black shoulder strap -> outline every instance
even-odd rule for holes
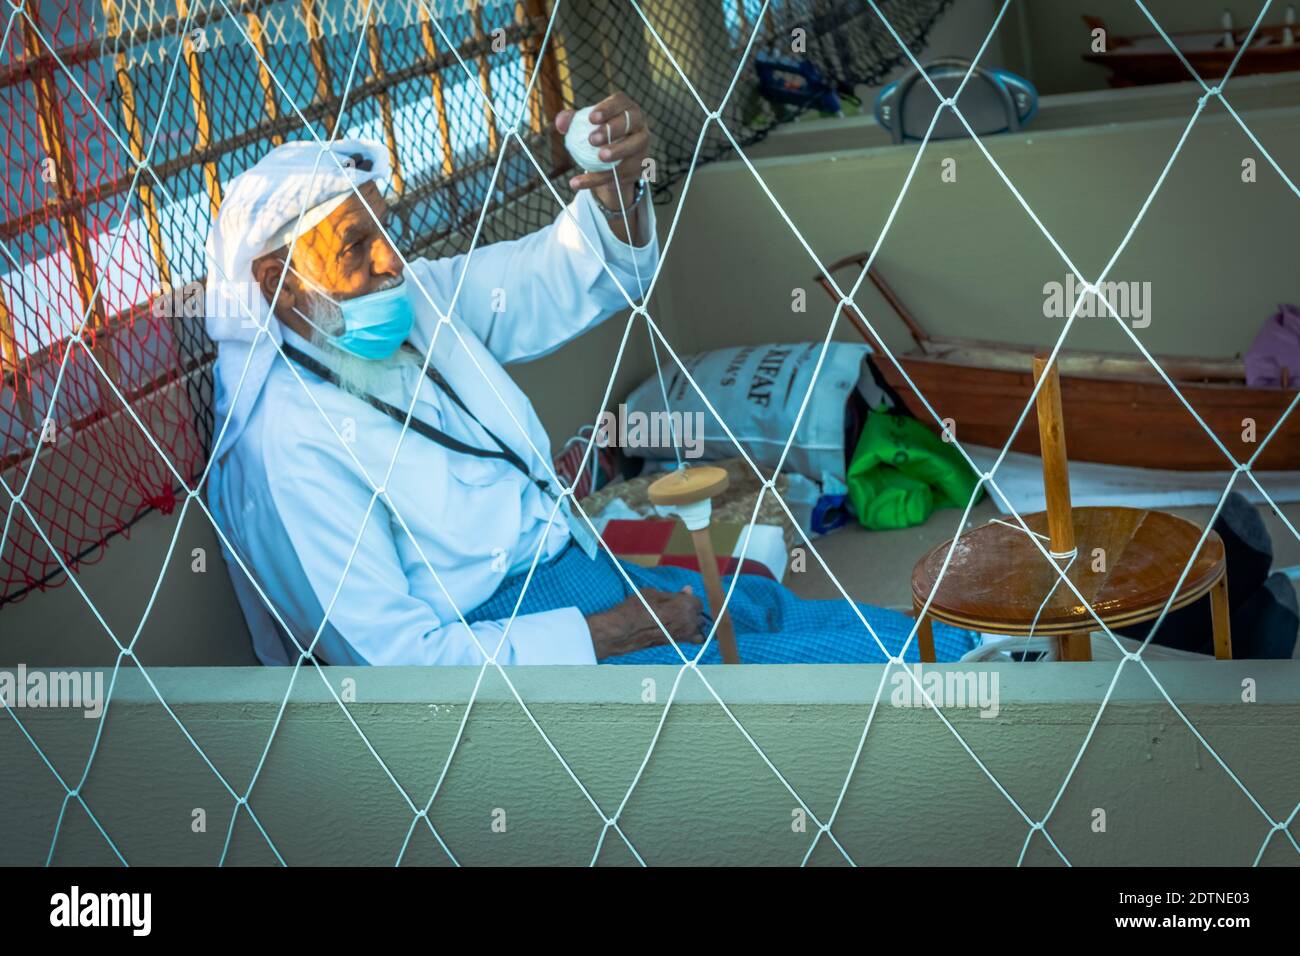
[[[409,427],[424,437],[452,451],[477,457],[504,460],[529,478],[545,492],[551,491],[549,483],[532,475],[522,458],[501,440],[477,418],[437,370],[430,366],[426,370],[427,376],[450,397],[452,401],[482,428],[497,446],[498,450],[485,449],[465,443],[412,415],[409,421]],[[322,379],[341,388],[341,381],[336,373],[320,362],[286,342],[282,346],[285,356]],[[358,397],[400,424],[407,422],[407,413],[369,393],[361,393]]]

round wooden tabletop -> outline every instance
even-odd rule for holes
[[[653,504],[662,506],[687,505],[706,499],[711,499],[726,489],[729,482],[727,470],[716,466],[692,466],[670,472],[653,482],[648,489],[648,496]]]
[[[961,534],[928,613],[934,619],[977,630],[1008,635],[1037,634],[1063,634],[1096,629],[1096,619],[1062,581],[1034,623],[1034,617],[1060,575],[1014,518],[1006,517]],[[1155,618],[1165,606],[1204,530],[1193,523],[1166,512],[1120,507],[1075,507],[1072,512],[1078,553],[1066,576],[1108,626],[1123,626]],[[1221,537],[1210,531],[1170,609],[1182,607],[1205,595],[1226,571]],[[930,596],[951,543],[947,541],[926,554],[915,566],[912,578],[912,595],[918,607]],[[1047,535],[1046,512],[1024,515],[1025,524],[1037,534]]]

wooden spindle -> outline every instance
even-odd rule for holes
[[[1041,383],[1036,402],[1044,480],[1044,488],[1049,536],[1049,551],[1054,555],[1066,555],[1076,550],[1063,419],[1059,371],[1056,363],[1048,364],[1047,356],[1035,355],[1033,359],[1034,383]],[[1091,660],[1089,632],[1079,634],[1063,635],[1058,642],[1060,660]]]
[[[709,530],[708,512],[694,507],[702,504],[710,510],[712,499],[725,490],[729,482],[727,472],[715,465],[680,469],[668,474],[655,481],[648,489],[648,497],[655,505],[676,511],[690,532],[711,608],[717,621],[715,632],[723,661],[727,664],[741,663],[730,617],[723,608],[724,595]]]

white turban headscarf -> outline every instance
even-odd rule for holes
[[[390,170],[387,150],[380,142],[343,138],[328,144],[300,141],[282,144],[229,183],[206,245],[206,329],[219,348],[214,374],[217,436],[221,447],[212,449],[215,458],[234,447],[256,403],[277,353],[271,341],[257,341],[264,318],[273,343],[283,342],[279,323],[270,313],[270,305],[254,281],[251,269],[253,260],[291,240],[297,222],[297,236],[305,234],[365,182],[388,179]],[[220,432],[228,415],[230,423]]]

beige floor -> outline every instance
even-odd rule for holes
[[[816,549],[847,592],[857,599],[911,613],[910,572],[922,555],[931,548],[948,540],[956,531],[961,512],[955,509],[937,511],[923,526],[895,531],[868,531],[854,524],[813,541]],[[785,583],[800,596],[819,599],[837,598],[841,594],[815,558],[810,557],[805,572],[787,574]],[[1272,510],[1264,507],[1261,511],[1274,545],[1274,569],[1300,564],[1300,542]],[[1214,510],[1211,506],[1171,509],[1202,527]],[[972,525],[979,525],[1000,513],[987,499],[974,508],[969,519]],[[1293,526],[1300,528],[1300,503],[1282,505],[1282,511]]]

